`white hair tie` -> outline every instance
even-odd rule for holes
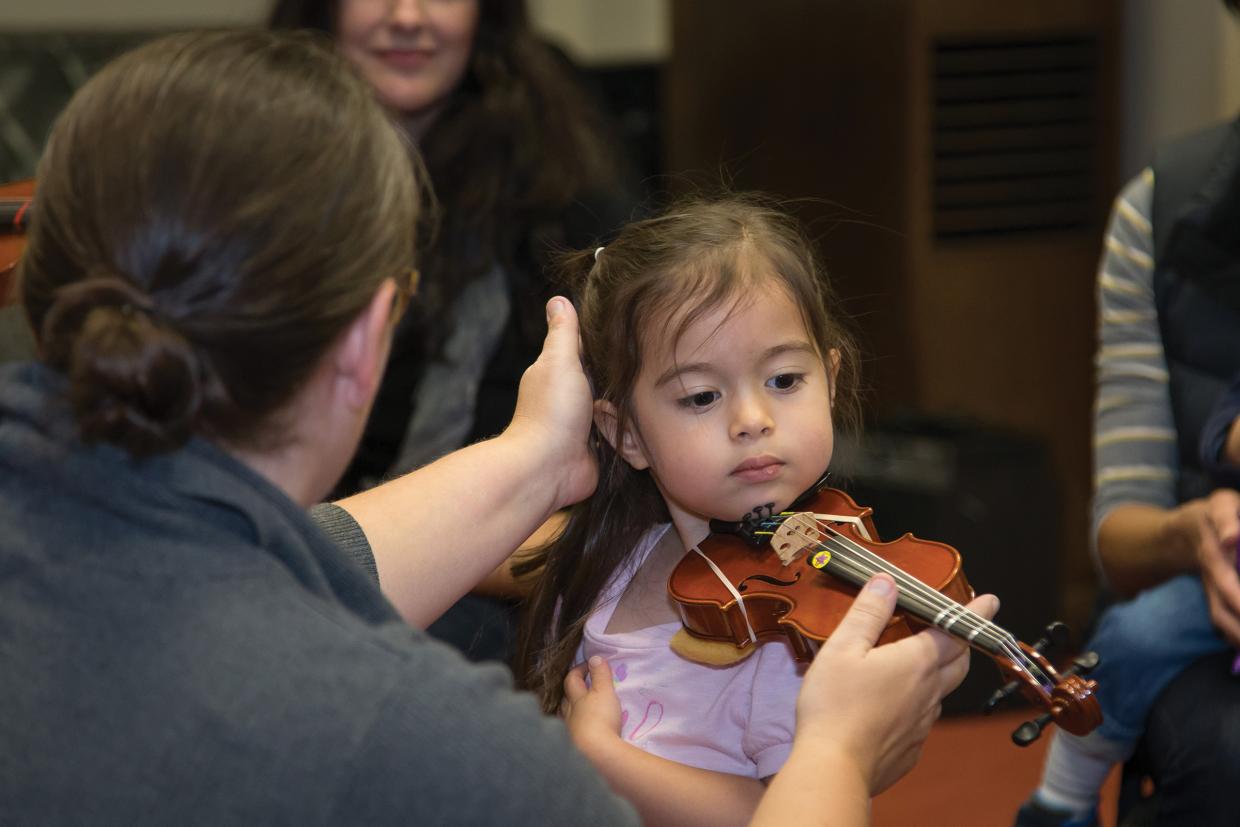
[[[597,262],[601,253],[604,249],[603,245],[596,248],[594,255],[594,260]]]

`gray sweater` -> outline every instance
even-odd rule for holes
[[[0,370],[0,822],[43,825],[244,824],[632,824],[637,820],[574,750],[561,723],[540,715],[532,699],[512,690],[509,673],[497,666],[475,666],[401,622],[368,575],[279,490],[207,442],[195,441],[179,452],[138,462],[110,446],[86,447],[76,442],[55,374],[35,364]]]

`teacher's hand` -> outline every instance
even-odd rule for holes
[[[874,645],[890,619],[896,604],[895,583],[886,575],[877,575],[862,589],[843,621],[818,653],[806,676],[797,704],[797,740],[814,739],[837,754],[840,763],[854,767],[871,796],[884,790],[914,767],[930,728],[939,715],[942,698],[963,680],[969,665],[967,649],[960,641],[933,629],[881,646]],[[986,594],[967,604],[972,611],[989,619],[998,611],[998,600]]]
[[[515,413],[506,433],[517,434],[534,440],[546,458],[547,472],[546,483],[555,489],[557,507],[563,507],[578,501],[592,493],[597,483],[597,466],[588,442],[592,419],[592,394],[581,364],[577,315],[571,303],[563,297],[554,297],[547,304],[548,332],[538,359],[526,370],[521,380]]]

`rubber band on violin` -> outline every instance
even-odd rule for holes
[[[936,627],[993,658],[1007,683],[988,702],[986,712],[1018,691],[1045,713],[1015,730],[1013,740],[1022,747],[1034,741],[1050,721],[1073,734],[1084,735],[1103,721],[1095,693],[1097,683],[1081,676],[1098,664],[1095,654],[1081,655],[1067,670],[1057,671],[1043,653],[1049,641],[1027,646],[1006,630],[963,606],[974,594],[963,573],[959,552],[944,543],[919,539],[909,534],[888,543],[878,542],[870,508],[858,506],[846,493],[826,486],[826,476],[785,511],[774,513],[771,506],[760,507],[738,523],[711,521],[712,534],[684,556],[668,580],[669,593],[678,606],[688,640],[672,641],[676,650],[695,660],[703,649],[692,641],[733,645],[737,655],[747,654],[766,639],[787,638],[797,659],[808,662],[844,616],[858,589],[876,573],[888,572],[898,586],[897,613],[879,640],[880,644],[906,637],[926,626]],[[1065,630],[1062,624],[1052,624],[1051,630]]]

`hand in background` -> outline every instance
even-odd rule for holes
[[[1236,563],[1237,543],[1240,539],[1240,493],[1230,489],[1216,489],[1208,498],[1188,501],[1171,512],[1168,524],[1169,541],[1185,544],[1191,548],[1198,566],[1209,605],[1212,622],[1232,645],[1240,645],[1240,578],[1237,574]]]

